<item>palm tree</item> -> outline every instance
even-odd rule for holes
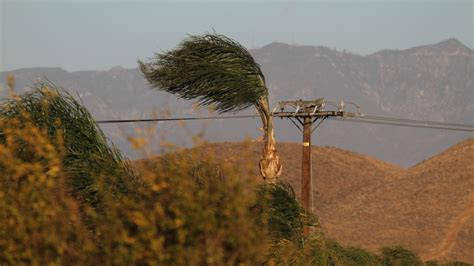
[[[201,105],[208,105],[213,104],[219,113],[239,111],[254,105],[261,117],[264,133],[263,139],[265,143],[259,165],[261,174],[268,183],[275,183],[280,175],[282,167],[277,152],[272,120],[268,99],[268,91],[263,73],[246,48],[235,41],[225,36],[216,34],[206,34],[198,36],[191,36],[183,41],[176,49],[162,54],[156,54],[150,63],[138,62],[141,70],[152,87],[172,93],[183,99],[197,99]]]

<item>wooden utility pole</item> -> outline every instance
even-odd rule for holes
[[[302,167],[301,190],[301,200],[302,204],[306,211],[311,211],[312,208],[311,203],[311,186],[312,180],[311,147],[311,135],[312,119],[309,115],[303,118],[303,136],[302,159]],[[304,230],[304,234],[307,235],[309,234],[309,228],[305,226]]]
[[[301,194],[301,203],[307,212],[311,212],[313,207],[312,204],[312,197],[311,193],[312,183],[311,144],[311,134],[327,117],[361,116],[360,109],[358,105],[350,103],[358,108],[358,113],[346,112],[344,110],[344,103],[342,100],[338,105],[331,102],[326,102],[324,99],[320,98],[312,101],[305,101],[301,100],[297,101],[280,101],[271,114],[275,117],[288,118],[303,134],[302,161]],[[309,236],[309,227],[306,226],[303,231],[305,236]],[[328,104],[338,109],[336,110],[326,110],[326,106]],[[313,128],[313,124],[320,118],[320,122]],[[275,110],[280,109],[279,112]]]

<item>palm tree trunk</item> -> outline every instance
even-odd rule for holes
[[[276,146],[276,140],[274,134],[272,117],[269,108],[267,99],[262,96],[256,106],[262,120],[264,135],[264,145],[261,158],[259,163],[260,172],[266,183],[275,184],[278,180],[279,175],[280,177],[282,170],[282,166],[278,154]]]

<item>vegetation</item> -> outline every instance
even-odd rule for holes
[[[192,152],[173,152],[154,160],[150,159],[136,164],[133,168],[107,140],[86,109],[66,93],[50,85],[41,85],[35,90],[5,102],[0,109],[0,265],[41,265],[52,264],[107,265],[114,264],[137,265],[309,265],[406,265],[423,264],[414,253],[399,247],[384,248],[379,256],[358,248],[348,248],[326,238],[318,225],[316,217],[307,213],[298,203],[292,188],[279,182],[272,185],[259,183],[254,177],[240,174],[247,164],[237,166],[224,163],[210,152],[206,157]],[[302,229],[305,225],[311,227],[312,234],[308,237],[303,236]],[[464,265],[458,262],[450,265]]]
[[[86,251],[93,250],[92,243],[82,222],[78,203],[71,194],[69,188],[65,183],[64,172],[62,167],[63,149],[63,141],[61,137],[51,139],[45,131],[35,126],[32,122],[20,121],[16,119],[0,120],[3,141],[0,146],[0,264],[5,265],[48,264],[72,261],[80,262],[82,258],[82,250]],[[31,154],[27,158],[24,154]]]
[[[149,63],[139,62],[140,68],[146,78],[154,88],[172,93],[184,99],[196,99],[203,105],[213,105],[218,112],[238,111],[254,105],[262,120],[265,144],[259,165],[261,174],[269,183],[276,183],[278,178],[281,174],[282,167],[277,152],[271,113],[268,100],[268,89],[265,83],[265,78],[259,66],[247,50],[237,42],[222,35],[211,34],[200,36],[192,36],[182,42],[177,49],[163,54],[156,54],[156,58]]]
[[[402,247],[398,246],[393,246],[395,247],[386,247],[381,249],[382,257],[381,256],[382,261],[382,265],[398,265],[402,266],[415,265],[423,265],[422,261],[420,260],[416,254]]]
[[[267,215],[270,237],[275,240],[282,239],[289,239],[298,243],[302,241],[303,237],[302,233],[304,226],[317,226],[316,217],[311,215],[308,216],[304,210],[299,204],[296,199],[295,193],[293,189],[290,185],[283,183],[277,183],[276,186],[262,186],[257,193],[258,193],[260,200],[257,205],[259,209],[268,211]]]
[[[138,180],[128,162],[114,146],[110,147],[103,133],[87,110],[68,93],[61,91],[52,84],[38,84],[35,90],[24,94],[20,97],[16,97],[4,103],[0,110],[0,118],[2,122],[15,121],[20,128],[29,123],[35,127],[44,131],[50,139],[62,139],[61,145],[63,150],[62,169],[70,178],[69,180],[77,196],[96,207],[99,205],[101,196],[97,188],[93,184],[93,178],[101,177],[106,185],[112,189],[114,196],[121,197],[138,184]],[[20,145],[18,149],[18,157],[26,162],[36,155]],[[0,127],[0,143],[5,143],[7,140],[4,134],[4,129]]]
[[[2,213],[0,225],[0,264],[47,264],[51,263],[108,264],[122,264],[153,263],[166,265],[240,263],[258,261],[265,245],[266,223],[252,210],[256,196],[251,187],[229,167],[222,166],[223,172],[212,171],[213,164],[204,164],[191,158],[177,155],[167,156],[163,161],[152,166],[142,166],[139,171],[134,171],[115,149],[109,147],[102,133],[85,109],[69,95],[61,91],[40,86],[37,90],[2,104],[0,154],[0,198]],[[207,180],[196,180],[196,173],[207,176]],[[225,182],[219,177],[225,172]]]

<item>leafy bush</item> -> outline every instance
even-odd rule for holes
[[[328,254],[328,260],[330,265],[380,265],[379,259],[376,255],[369,252],[365,250],[353,247],[345,248],[335,241],[331,240],[326,240],[326,251]]]
[[[20,121],[18,127],[25,127],[21,124],[29,120],[34,127],[45,131],[50,138],[54,139],[61,136],[63,153],[62,164],[64,174],[69,177],[68,181],[72,186],[73,192],[94,207],[98,207],[101,196],[93,185],[93,178],[101,178],[117,197],[127,194],[129,190],[135,188],[138,180],[129,164],[115,147],[110,147],[103,133],[87,110],[69,94],[57,88],[52,84],[38,84],[34,90],[3,103],[0,109],[0,120],[5,121],[15,119]],[[21,152],[20,157],[27,161],[32,154]],[[5,143],[6,139],[2,133],[4,129],[0,129],[0,143]],[[17,150],[24,150],[20,146]]]
[[[303,236],[303,230],[304,226],[316,226],[316,219],[314,215],[307,215],[303,207],[297,201],[293,188],[288,184],[280,182],[276,184],[263,184],[258,191],[259,199],[257,206],[258,209],[264,210],[268,220],[269,232],[272,238],[276,240],[281,239],[286,239],[300,242]]]
[[[142,264],[189,265],[251,264],[263,260],[268,241],[266,223],[254,208],[256,197],[256,178],[238,176],[236,167],[219,164],[218,172],[215,167],[218,161],[210,156],[197,158],[188,154],[171,154],[150,165],[142,165],[136,174],[115,150],[109,149],[102,134],[88,113],[81,113],[84,109],[68,95],[58,91],[36,90],[9,102],[1,107],[0,171],[0,201],[2,212],[0,223],[0,264]],[[132,190],[127,190],[130,184],[141,183]],[[88,130],[83,135],[75,130]],[[84,199],[93,204],[83,204]]]
[[[62,140],[59,136],[55,139],[50,139],[46,131],[37,127],[33,123],[13,119],[4,121],[0,119],[1,136],[4,141],[0,143],[0,208],[1,212],[0,221],[0,265],[38,265],[68,263],[82,264],[86,262],[84,253],[94,250],[94,245],[89,237],[89,233],[83,225],[77,202],[70,194],[66,184],[61,160],[64,151],[60,149]],[[29,155],[26,161],[25,154]]]
[[[143,167],[140,172],[146,186],[138,191],[136,196],[127,198],[113,204],[98,226],[100,233],[109,236],[103,239],[103,245],[108,254],[114,254],[112,263],[126,262],[130,264],[142,263],[152,261],[160,265],[193,265],[252,264],[262,260],[268,239],[266,233],[264,220],[252,207],[255,202],[255,181],[239,176],[235,166],[219,164],[220,171],[215,171],[216,158],[200,158],[198,164],[195,159],[190,159],[189,154],[176,153],[165,157],[151,165]],[[196,179],[195,172],[206,173],[206,180]]]
[[[394,246],[392,247],[385,247],[381,249],[381,259],[382,265],[398,265],[402,266],[417,265],[423,265],[423,263],[418,257],[415,253],[400,246]]]

